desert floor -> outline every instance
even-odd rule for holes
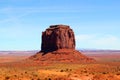
[[[82,53],[90,57],[95,59],[97,61],[93,63],[64,63],[44,64],[44,63],[42,64],[36,61],[26,61],[27,58],[32,55],[36,53],[34,52],[29,54],[29,53],[20,52],[8,53],[6,55],[4,51],[1,55],[0,53],[0,80],[120,80],[120,52],[106,52],[108,53],[101,51],[103,52],[98,51],[92,52],[85,52],[85,51]]]

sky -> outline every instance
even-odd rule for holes
[[[75,34],[76,42],[76,49],[109,49],[120,50],[120,0],[0,0],[0,50],[40,50],[41,48],[41,37],[42,31],[43,31],[51,25],[58,24],[62,24],[69,25],[73,30]]]

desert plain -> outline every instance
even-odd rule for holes
[[[0,54],[0,80],[120,80],[120,51],[118,50],[80,50],[82,54],[84,54],[91,58],[93,58],[97,61],[88,63],[85,62],[79,63],[42,63],[38,61],[36,61],[28,60],[29,57],[35,54],[36,54],[37,51],[1,51]]]

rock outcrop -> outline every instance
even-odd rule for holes
[[[74,33],[72,29],[70,29],[70,27],[66,25],[53,25],[51,26],[42,33],[42,40],[41,51],[44,52],[49,52],[54,51],[60,49],[75,49],[75,40]]]
[[[42,63],[46,63],[44,62],[48,63],[65,62],[69,63],[67,62],[74,63],[89,62],[94,62],[95,60],[84,55],[80,52],[76,50],[75,49],[75,38],[73,30],[68,26],[66,25],[54,25],[50,26],[47,30],[46,28],[46,31],[42,32],[42,38],[41,51],[34,55],[29,58],[35,61],[38,61]]]

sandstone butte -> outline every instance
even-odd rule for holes
[[[36,61],[47,62],[70,62],[74,63],[87,62],[94,62],[95,60],[84,55],[80,52],[76,50],[75,49],[75,44],[76,46],[75,40],[75,36],[73,30],[69,27],[71,26],[65,25],[51,25],[50,27],[43,32],[42,33],[42,38],[41,51],[34,55],[29,58]]]

